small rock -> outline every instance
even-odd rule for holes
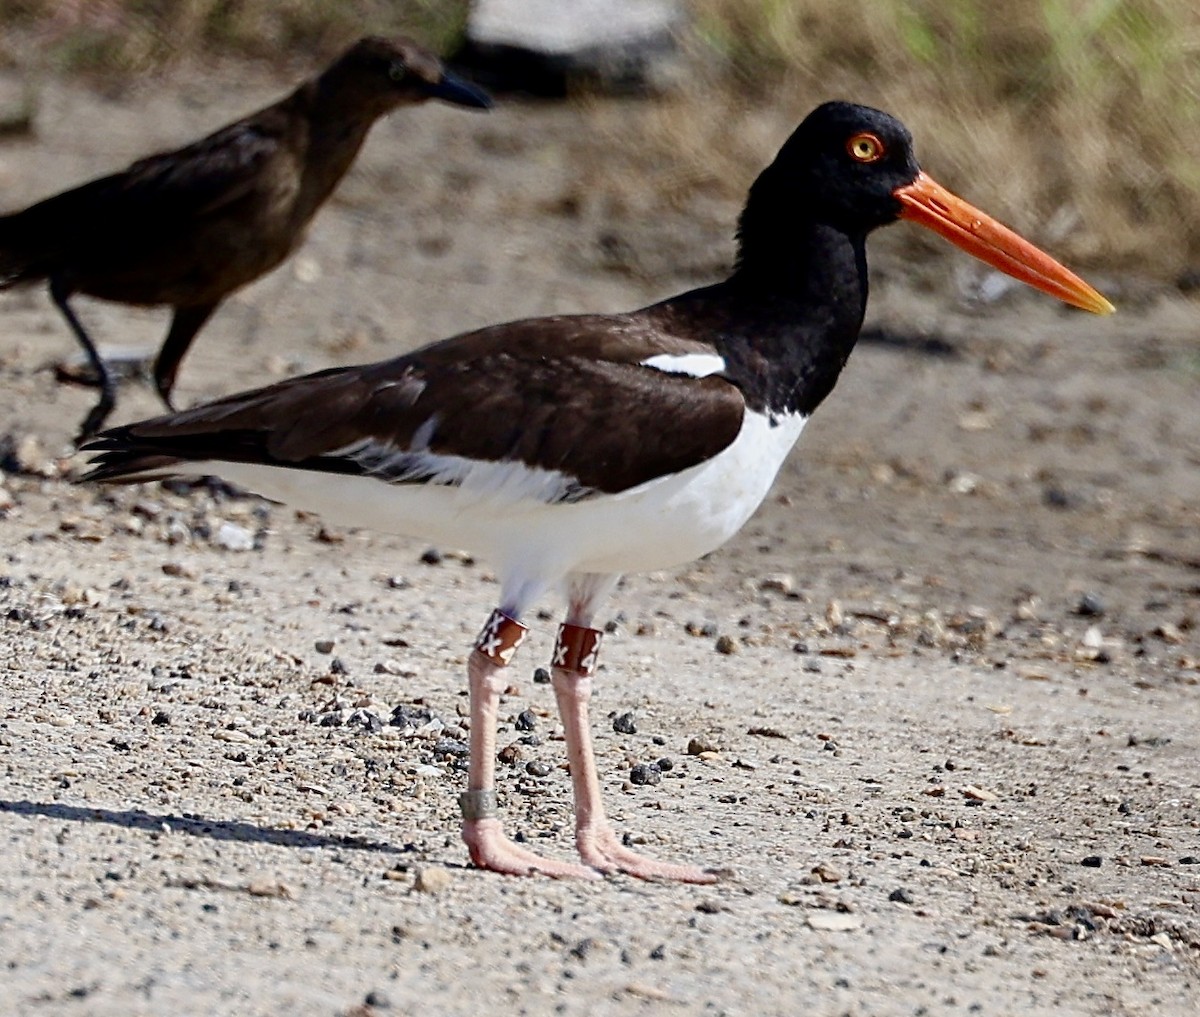
[[[632,735],[637,733],[637,729],[633,712],[625,712],[617,716],[613,721],[613,728],[614,732],[623,734]]]
[[[809,913],[806,917],[806,922],[810,928],[820,931],[852,931],[861,927],[863,923],[862,916],[838,912],[817,911]]]
[[[227,521],[221,523],[212,539],[214,545],[233,552],[244,552],[253,550],[255,546],[254,534],[247,528],[235,523]]]
[[[550,673],[545,667],[539,667],[534,670],[533,678],[534,684],[548,684],[552,681]]]
[[[198,576],[195,569],[189,565],[178,562],[164,562],[161,567],[162,572],[168,576],[189,579],[194,579]]]
[[[687,746],[687,754],[695,756],[699,756],[704,753],[719,751],[717,744],[706,736],[694,736],[689,739]]]
[[[1153,629],[1153,634],[1165,642],[1174,645],[1178,645],[1184,643],[1184,637],[1179,627],[1172,623],[1168,622],[1164,622]]]
[[[590,937],[580,940],[568,953],[575,958],[582,961],[601,947],[600,941]]]
[[[374,674],[383,674],[402,677],[413,677],[416,673],[413,669],[405,666],[389,658],[381,661],[377,661],[373,667]]]
[[[1100,868],[1103,862],[1102,856],[1098,855],[1090,855],[1082,858],[1080,864],[1086,867],[1091,867]]]
[[[662,772],[668,772],[672,770],[674,765],[672,760],[667,757],[662,757],[655,763]]]
[[[539,778],[543,778],[549,775],[552,771],[552,767],[549,763],[538,760],[534,760],[527,763],[525,769],[532,776]]]
[[[379,1009],[388,1009],[392,1005],[389,997],[383,992],[379,990],[373,990],[366,995],[364,1001],[365,1005]]]
[[[1076,614],[1083,617],[1099,617],[1105,614],[1106,607],[1100,595],[1094,592],[1086,592],[1081,597],[1075,609]]]
[[[819,863],[810,871],[823,883],[836,883],[841,881],[844,877],[842,871],[828,863]]]
[[[759,589],[766,592],[777,592],[786,596],[792,593],[794,589],[794,578],[790,573],[778,572],[763,577],[759,584]]]
[[[635,785],[644,786],[654,786],[660,784],[662,780],[662,772],[656,764],[642,764],[638,763],[631,768],[629,780]]]
[[[316,652],[327,655],[331,653],[335,646],[335,641],[331,639],[319,639],[314,644],[314,648]]]
[[[727,635],[720,635],[716,641],[714,648],[718,653],[726,655],[732,655],[737,653],[739,648],[736,640]]]
[[[441,564],[443,557],[441,551],[436,548],[429,548],[422,553],[419,559],[421,563],[429,565],[437,565]]]
[[[964,796],[971,800],[982,802],[998,801],[999,796],[994,792],[971,785],[967,785],[961,789]]]
[[[516,730],[527,732],[535,730],[536,726],[536,716],[532,711],[527,709],[521,712],[517,717],[514,725]]]
[[[908,904],[914,904],[914,898],[911,892],[904,888],[897,888],[889,894],[888,900],[892,902],[898,902]]]
[[[413,885],[414,889],[420,892],[432,894],[437,894],[447,889],[453,881],[451,873],[446,869],[436,866],[424,866],[417,871]]]
[[[973,494],[979,487],[982,481],[982,477],[969,471],[952,470],[947,472],[945,476],[945,482],[951,493],[963,495]]]

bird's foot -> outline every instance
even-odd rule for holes
[[[499,820],[494,818],[464,820],[462,827],[462,837],[468,848],[471,859],[476,867],[508,875],[544,875],[557,878],[599,879],[602,873],[586,866],[545,858],[514,843],[505,836]]]
[[[718,873],[695,866],[662,862],[637,853],[623,846],[611,828],[605,826],[597,830],[580,830],[577,835],[577,846],[584,863],[604,873],[619,871],[646,880],[709,884],[717,881]]]
[[[115,406],[115,396],[111,388],[105,388],[102,392],[102,397],[85,418],[75,439],[75,444],[78,448],[93,437],[101,428]]]

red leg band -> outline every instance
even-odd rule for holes
[[[482,653],[493,663],[499,666],[507,666],[524,639],[528,630],[526,626],[497,609],[492,612],[475,642],[474,648]]]
[[[567,623],[562,623],[559,628],[552,660],[553,666],[587,677],[593,675],[596,667],[600,643],[603,634],[601,630]]]

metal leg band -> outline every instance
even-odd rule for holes
[[[567,623],[562,623],[559,628],[552,660],[553,666],[587,677],[594,675],[597,662],[598,652],[603,634],[601,630]]]
[[[495,790],[468,790],[460,794],[458,799],[461,813],[464,820],[469,821],[486,819],[494,817],[498,811],[497,798]]]
[[[526,626],[497,609],[493,611],[475,642],[474,647],[482,653],[493,663],[499,666],[507,666],[524,639],[528,630]]]

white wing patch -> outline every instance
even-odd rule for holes
[[[429,434],[425,436],[425,447],[406,449],[372,439],[365,439],[329,453],[333,457],[342,457],[358,464],[366,475],[391,484],[414,483],[456,487],[465,495],[476,499],[510,504],[532,502],[547,504],[578,501],[592,495],[592,489],[582,485],[574,478],[559,471],[531,467],[516,461],[486,461],[428,451],[427,442],[433,431],[429,426]],[[418,431],[426,430],[427,421]]]
[[[680,374],[700,378],[725,371],[726,364],[722,356],[714,353],[698,353],[676,354],[664,353],[652,356],[640,362],[641,366],[649,367],[670,374]]]

